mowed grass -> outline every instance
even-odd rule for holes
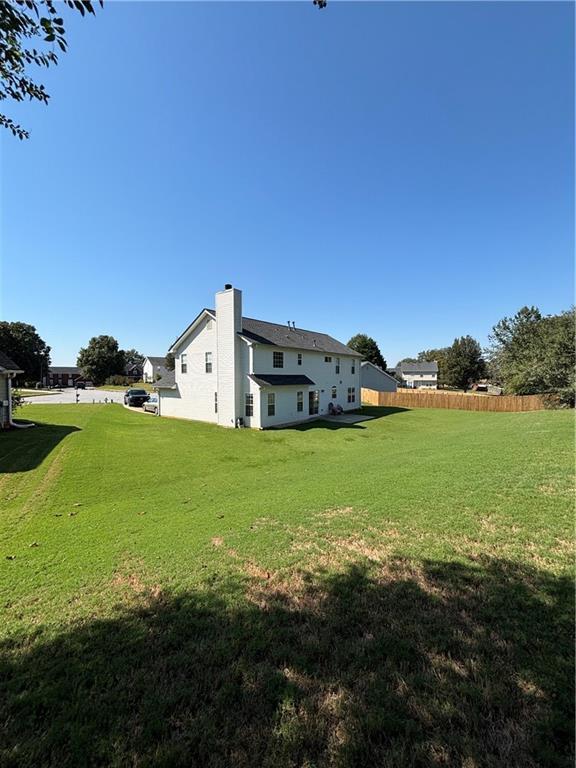
[[[303,428],[264,432],[232,430],[129,412],[118,405],[27,405],[18,415],[38,422],[37,428],[0,434],[0,469],[2,628],[0,766],[165,766],[311,768],[361,766],[572,766],[573,686],[573,413],[548,411],[512,414],[416,409],[366,409],[377,418],[349,428],[318,422]]]

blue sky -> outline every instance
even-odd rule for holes
[[[50,105],[17,105],[8,112],[32,131],[26,143],[1,134],[1,317],[33,323],[53,349],[53,364],[74,364],[78,349],[93,335],[107,333],[147,354],[160,354],[226,281],[244,290],[244,314],[327,332],[345,341],[357,331],[374,335],[389,363],[469,333],[484,343],[493,323],[527,303],[551,314],[573,302],[574,183],[574,9],[570,3],[348,3],[332,1],[322,13],[309,2],[106,3],[93,19],[64,11],[71,50],[56,69],[40,73],[52,97]]]

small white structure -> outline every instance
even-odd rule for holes
[[[437,389],[438,383],[438,365],[436,361],[431,362],[403,362],[399,364],[395,370],[397,374],[401,377],[403,385],[409,388],[424,388]]]
[[[12,425],[11,388],[12,379],[18,374],[23,372],[7,355],[0,351],[0,429],[4,429],[8,428]]]
[[[344,410],[354,410],[360,406],[360,355],[335,339],[325,334],[296,328],[294,324],[283,325],[242,317],[242,292],[226,284],[225,289],[216,293],[215,309],[203,309],[169,349],[175,356],[174,380],[159,380],[155,385],[159,393],[159,415],[206,421],[229,427],[242,425],[258,429],[300,422],[329,414],[331,409],[340,406]]]
[[[361,362],[361,387],[377,391],[388,392],[397,392],[398,383],[396,379],[378,366],[368,361]]]

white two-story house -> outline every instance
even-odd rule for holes
[[[438,385],[438,363],[434,361],[432,362],[402,362],[396,367],[396,372],[400,377],[404,386],[411,388],[420,388],[437,389]]]
[[[245,426],[259,429],[299,422],[329,414],[331,406],[341,406],[344,411],[360,407],[360,355],[328,335],[295,327],[242,317],[242,292],[227,284],[224,290],[216,293],[215,309],[203,309],[169,349],[175,358],[174,380],[162,379],[155,386],[159,393],[159,415],[213,422],[225,427]]]

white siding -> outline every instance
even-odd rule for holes
[[[269,345],[255,345],[253,355],[253,370],[255,374],[274,374],[305,375],[313,381],[315,385],[296,385],[261,388],[261,428],[314,418],[309,416],[308,401],[308,391],[319,390],[320,399],[318,416],[327,415],[330,401],[335,405],[341,405],[344,410],[353,410],[360,407],[360,359],[340,355],[340,373],[336,374],[336,365],[337,355],[314,351],[302,350],[302,366],[297,364],[298,350],[282,349]],[[276,412],[274,416],[268,416],[267,392],[274,391],[276,395]],[[273,351],[284,351],[284,368],[273,368]],[[297,391],[304,391],[304,412],[297,412]],[[347,403],[348,387],[355,387],[356,402]],[[336,386],[337,397],[332,399],[331,394],[332,386]],[[325,362],[325,356],[332,357],[331,363]],[[355,366],[355,373],[351,374],[353,361]]]
[[[370,389],[377,391],[390,392],[397,392],[397,383],[392,377],[373,365],[369,364],[362,364],[361,371],[361,386]]]
[[[213,320],[209,330],[207,321],[203,320],[175,351],[175,368],[176,390],[159,390],[161,415],[211,422],[217,422],[217,415],[214,409],[214,394],[217,390],[217,373],[218,365],[217,352],[216,325]],[[205,373],[205,352],[212,352],[212,373]],[[187,355],[187,372],[182,374],[182,354]]]
[[[9,423],[9,414],[10,410],[9,405],[4,406],[4,402],[8,402],[10,397],[10,383],[7,375],[0,374],[0,428],[7,427]]]
[[[234,427],[237,419],[242,414],[242,372],[240,346],[242,342],[238,335],[241,329],[242,305],[241,292],[237,289],[231,288],[216,293],[216,326],[217,348],[214,357],[218,358],[217,388],[219,393],[218,402],[218,423],[223,426]]]

